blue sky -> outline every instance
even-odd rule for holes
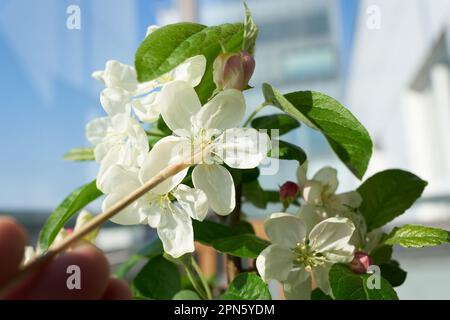
[[[156,22],[155,11],[168,5],[171,0],[42,0],[38,1],[18,0],[1,0],[0,5],[0,85],[1,91],[0,143],[1,147],[0,166],[0,209],[52,209],[73,189],[95,177],[96,168],[95,164],[63,162],[62,156],[69,148],[87,145],[84,135],[84,125],[89,119],[102,114],[98,98],[102,86],[90,77],[91,71],[102,69],[107,59],[115,59],[132,64],[135,50],[144,36],[147,25]],[[81,7],[81,30],[67,30],[66,25],[66,9],[71,3]],[[352,40],[348,38],[348,31],[352,29],[352,14],[356,0],[341,0],[345,23],[344,28],[347,32],[343,42],[347,49]]]

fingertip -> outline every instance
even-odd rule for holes
[[[26,234],[23,228],[17,223],[15,219],[5,216],[0,216],[0,284],[5,282],[17,273],[19,265],[23,258],[24,250],[27,240]]]

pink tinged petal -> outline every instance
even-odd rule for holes
[[[273,279],[280,281],[286,280],[292,268],[294,256],[291,250],[281,245],[273,244],[264,249],[257,258],[256,263],[257,269],[262,278],[266,283]]]
[[[303,222],[297,217],[293,215],[284,213],[274,213],[266,220],[264,225],[265,231],[272,243],[277,244],[286,248],[293,249],[297,246],[298,243],[304,243],[306,236],[306,228]]]
[[[158,141],[147,155],[139,172],[139,178],[142,184],[144,184],[159,173],[164,169],[171,165],[180,163],[185,161],[186,155],[186,150],[189,150],[190,146],[190,142],[186,139],[173,136],[168,136]],[[162,182],[152,190],[153,193],[162,195],[166,194],[176,187],[183,180],[187,173],[188,167],[180,172]]]
[[[245,100],[242,92],[233,89],[223,91],[218,94],[204,106],[201,109],[195,117],[196,125],[201,128],[208,129],[227,129],[237,127],[242,120],[245,114]]]
[[[306,202],[307,203],[313,205],[319,206],[323,205],[322,195],[323,189],[323,184],[318,181],[313,180],[309,180],[304,184],[303,189],[303,197]]]
[[[266,159],[268,151],[270,147],[270,137],[265,133],[261,133],[254,129],[234,128],[225,131],[219,138],[216,143],[214,151],[226,164],[233,168],[244,169],[254,168],[261,164]]]
[[[371,257],[366,253],[364,252],[358,251],[354,253],[354,258],[351,263],[350,265],[352,270],[357,273],[363,274],[367,272],[368,268],[372,265],[373,262]]]
[[[192,127],[191,122],[191,118],[197,114],[200,111],[201,105],[200,101],[194,89],[187,82],[181,81],[173,81],[164,86],[160,93],[161,109],[161,114],[168,127],[176,134],[182,136],[189,136]]]
[[[161,216],[161,220],[157,230],[158,235],[163,244],[164,251],[173,257],[177,258],[187,253],[193,252],[195,250],[194,243],[194,236],[191,218],[183,211],[172,203],[169,203]]]
[[[195,167],[192,173],[192,180],[195,188],[203,191],[207,197],[209,205],[216,214],[223,215],[227,215],[232,212],[235,206],[235,191],[233,179],[229,171],[222,166],[215,164],[210,165],[202,164]]]
[[[311,296],[312,286],[312,280],[310,274],[303,268],[298,268],[293,270],[289,273],[288,277],[283,283],[283,288],[286,300],[310,300]]]
[[[340,262],[351,261],[353,257],[354,246],[350,245],[349,242],[355,229],[354,225],[348,218],[333,217],[335,218],[329,218],[317,224],[312,230],[309,235],[310,245],[312,250],[323,253],[328,259]]]
[[[329,272],[333,264],[331,263],[326,262],[321,265],[314,267],[312,271],[313,277],[314,278],[319,289],[321,289],[325,294],[330,295],[331,291],[329,280]]]

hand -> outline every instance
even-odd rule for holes
[[[15,289],[2,299],[97,299],[110,300],[131,299],[131,293],[127,284],[122,280],[111,278],[109,264],[106,258],[97,247],[87,244],[81,244],[59,255],[19,287]],[[6,217],[0,217],[0,287],[19,272],[19,266],[22,260],[26,243],[26,235],[23,229],[13,219]],[[66,271],[69,265],[77,265],[80,269],[80,278],[81,288],[70,290],[67,286],[67,279],[72,275]]]

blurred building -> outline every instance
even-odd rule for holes
[[[423,1],[419,0],[394,0],[390,1],[360,0],[355,38],[346,90],[346,103],[368,129],[374,141],[375,148],[368,175],[389,168],[402,168],[415,173],[429,182],[422,200],[404,215],[395,220],[393,224],[422,223],[449,229],[450,223],[450,76],[449,68],[450,0]],[[409,273],[406,283],[399,290],[400,298],[429,299],[450,298],[450,278],[443,269],[450,262],[448,245],[431,249],[413,250],[397,250],[396,256]]]

